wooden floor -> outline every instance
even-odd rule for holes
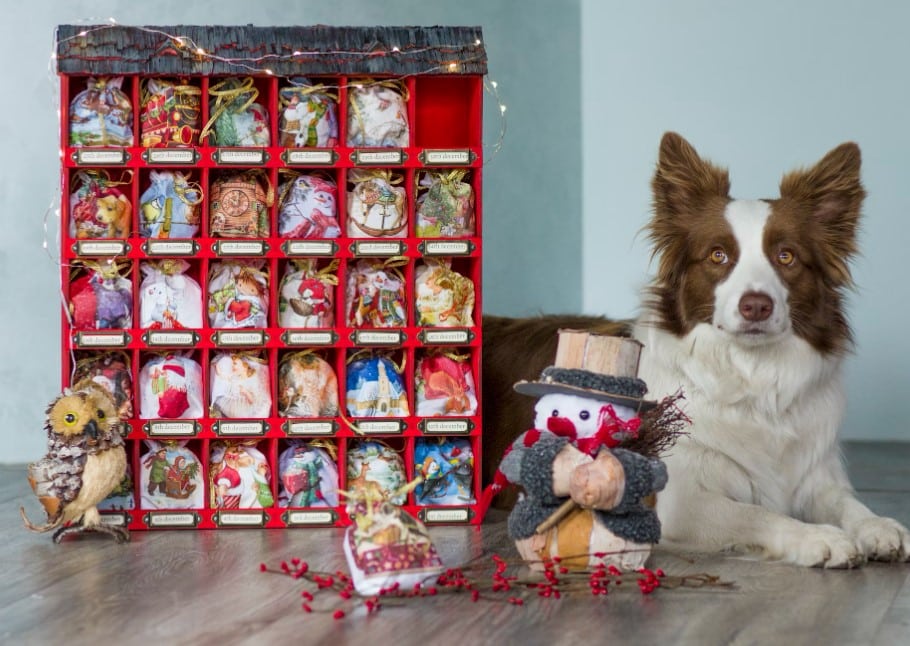
[[[338,622],[328,613],[303,614],[301,607],[302,582],[258,571],[261,561],[272,565],[297,557],[322,570],[346,569],[340,541],[341,530],[250,530],[135,532],[130,544],[120,545],[94,534],[54,546],[49,535],[30,534],[23,527],[17,511],[23,503],[36,519],[39,509],[26,483],[23,466],[0,466],[0,644],[80,644],[101,643],[190,644],[372,644],[392,646],[407,644],[678,644],[910,644],[910,565],[873,564],[854,571],[820,571],[722,556],[695,556],[691,560],[666,552],[655,553],[650,564],[673,574],[709,572],[736,583],[733,590],[659,590],[646,598],[632,585],[613,590],[607,597],[578,596],[559,600],[531,599],[523,607],[491,602],[471,603],[467,596],[437,596],[406,607],[388,607],[368,617],[362,608]],[[875,510],[910,524],[910,444],[856,442],[845,447],[851,474],[862,499]],[[445,564],[453,567],[486,553],[515,554],[505,535],[503,512],[493,512],[481,528],[434,528],[432,533]]]

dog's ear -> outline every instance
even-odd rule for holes
[[[730,184],[727,170],[702,159],[691,145],[681,136],[674,132],[666,132],[661,141],[656,171],[652,183],[655,215],[660,216],[675,216],[697,212],[706,200],[713,198],[728,199]]]
[[[813,238],[819,249],[823,251],[826,263],[833,271],[835,281],[847,285],[851,281],[847,260],[857,252],[856,237],[865,192],[860,178],[861,156],[859,147],[850,141],[833,149],[811,168],[797,170],[784,175],[780,185],[781,201],[795,205],[797,213],[804,214],[816,224]]]
[[[851,225],[854,229],[859,218],[860,210],[865,194],[860,178],[861,156],[859,147],[855,143],[849,142],[840,145],[825,155],[819,162],[809,169],[801,169],[786,174],[781,181],[780,190],[782,199],[799,201],[818,221],[826,224]]]

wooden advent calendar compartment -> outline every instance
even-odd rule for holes
[[[481,462],[481,363],[482,95],[486,61],[480,28],[200,27],[63,26],[58,27],[56,59],[60,78],[63,290],[71,304],[80,300],[93,267],[115,265],[132,290],[129,326],[117,327],[115,317],[87,329],[65,311],[62,320],[61,356],[63,385],[71,385],[81,366],[108,356],[130,376],[119,384],[131,473],[105,521],[138,529],[177,528],[338,526],[350,524],[342,499],[332,506],[310,506],[312,496],[301,506],[280,506],[279,456],[298,438],[329,448],[343,490],[370,468],[347,470],[347,459],[362,439],[381,441],[403,457],[408,481],[424,468],[417,455],[438,439],[464,438],[473,453],[473,476],[463,468],[460,474],[468,502],[461,504],[422,504],[412,491],[403,506],[428,523],[478,523]],[[212,190],[219,177],[252,169],[274,193],[292,172],[321,175],[337,184],[338,238],[289,238],[279,235],[278,199],[268,206],[268,232],[246,238],[218,236],[210,216]],[[179,79],[189,100],[199,102],[198,130],[210,120],[212,95],[227,77],[250,78],[268,118],[269,146],[220,146],[207,139],[188,146],[141,146],[141,107],[151,79]],[[185,274],[200,285],[201,324],[193,328],[142,329],[140,291],[145,263],[164,260],[186,263]],[[122,77],[121,92],[131,101],[133,146],[71,145],[70,103],[96,79]],[[375,147],[347,145],[350,91],[375,81],[404,86],[409,130],[407,146]],[[382,351],[403,368],[409,415],[397,417],[351,417],[344,410],[349,361],[370,352]],[[208,319],[209,288],[221,262],[259,263],[269,302],[262,327],[218,329]],[[282,363],[303,350],[324,358],[337,376],[341,413],[322,417],[287,417],[279,414],[278,372]],[[337,101],[338,141],[325,147],[281,146],[282,90],[296,76],[324,85]],[[395,237],[349,237],[347,200],[362,169],[387,171],[404,190],[408,226]],[[349,320],[348,280],[363,259],[395,265],[405,285],[405,324],[391,328],[354,327]],[[472,236],[418,237],[415,224],[420,181],[427,172],[454,174],[473,188],[475,228]],[[140,372],[158,366],[167,354],[187,354],[200,368],[202,414],[189,418],[159,418],[142,414]],[[473,325],[450,327],[421,325],[416,305],[416,282],[421,266],[441,258],[474,283]],[[469,415],[417,416],[417,364],[440,353],[468,363],[475,382],[476,410]],[[246,357],[267,372],[271,399],[267,415],[234,419],[213,414],[214,361],[223,351]],[[306,258],[334,279],[333,326],[289,328],[280,325],[279,293],[282,277]],[[198,204],[199,232],[191,237],[160,237],[143,230],[141,199],[160,172],[179,172],[188,182],[181,195]],[[224,440],[252,447],[247,456],[260,456],[266,461],[262,509],[217,507],[227,499],[212,485],[212,453],[219,455]],[[126,200],[131,208],[123,231],[111,227],[99,236],[75,231],[70,195],[97,176],[107,178],[105,195],[115,210]],[[178,502],[160,509],[145,501],[144,493],[165,491]],[[187,462],[173,455],[196,456],[202,473],[186,474]],[[159,475],[177,463],[186,477],[162,481]],[[148,441],[173,449],[159,464]],[[193,134],[171,122],[175,139]]]

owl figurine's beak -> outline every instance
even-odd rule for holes
[[[99,433],[99,429],[96,421],[93,419],[87,423],[83,429],[83,433],[84,433],[94,440],[97,440]]]

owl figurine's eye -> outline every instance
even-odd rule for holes
[[[78,420],[78,416],[74,413],[70,412],[65,414],[63,418],[64,424],[68,426],[73,426]]]
[[[105,412],[101,409],[98,409],[96,415],[97,419],[100,420],[104,420],[106,416]]]

